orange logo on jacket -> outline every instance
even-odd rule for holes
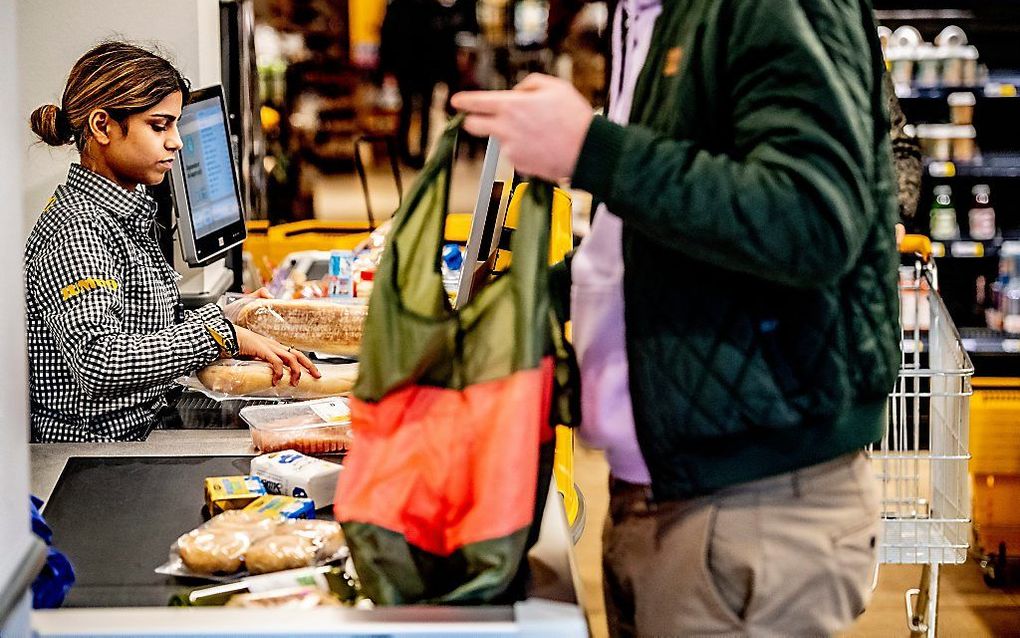
[[[667,51],[663,72],[663,77],[670,77],[678,75],[683,57],[683,51],[681,47],[674,47]]]
[[[86,278],[64,287],[60,291],[62,297],[62,301],[66,301],[82,293],[99,289],[118,290],[119,284],[115,279],[106,279]]]

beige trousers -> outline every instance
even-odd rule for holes
[[[880,508],[877,482],[863,453],[856,453],[801,470],[735,486],[710,495],[682,501],[653,503],[648,488],[611,479],[610,513],[604,532],[604,584],[610,635],[619,636],[825,636],[847,627],[864,609],[869,599],[877,554]]]

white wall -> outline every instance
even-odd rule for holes
[[[81,55],[99,41],[112,38],[125,39],[146,45],[154,43],[171,58],[196,87],[220,82],[219,0],[17,0],[19,69],[21,78],[18,114],[21,135],[18,147],[25,162],[25,177],[22,198],[26,223],[22,237],[30,230],[56,185],[62,183],[69,163],[78,159],[72,145],[57,150],[37,142],[27,125],[29,115],[38,106],[45,103],[59,104],[68,72]]]
[[[23,253],[21,191],[22,168],[19,147],[21,138],[21,118],[17,93],[18,62],[15,41],[15,0],[0,0],[0,86],[5,87],[0,94],[0,187],[0,201],[5,202],[7,212],[3,221],[4,232],[0,233],[0,298],[6,303],[0,304],[0,325],[4,326],[7,338],[0,340],[0,360],[4,361],[5,381],[0,384],[0,475],[3,485],[0,491],[0,535],[3,549],[0,553],[0,589],[7,585],[29,547],[28,496],[28,434],[25,341],[21,257]]]

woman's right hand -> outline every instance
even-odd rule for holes
[[[304,368],[317,380],[321,375],[317,368],[305,354],[296,349],[284,346],[271,338],[260,335],[242,327],[235,326],[239,355],[251,357],[265,362],[271,365],[273,369],[273,386],[277,385],[281,381],[286,369],[289,373],[291,386],[297,386]]]

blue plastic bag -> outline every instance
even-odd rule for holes
[[[70,561],[59,551],[52,546],[52,531],[40,513],[39,508],[43,502],[33,495],[31,501],[31,525],[33,533],[41,539],[48,547],[48,555],[44,566],[32,585],[33,601],[33,609],[48,609],[60,607],[75,581],[75,575]]]

